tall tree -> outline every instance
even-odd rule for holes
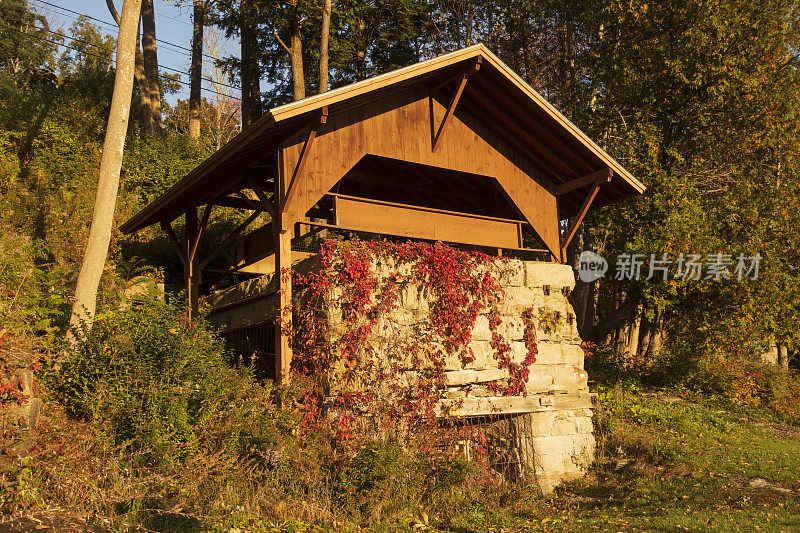
[[[319,93],[323,93],[328,91],[329,66],[329,47],[330,25],[332,10],[332,0],[323,0],[322,4],[320,42],[319,71]]]
[[[241,44],[240,74],[242,89],[242,125],[244,129],[262,115],[261,102],[259,59],[260,60],[258,32],[258,12],[254,5],[252,0],[241,0],[239,16],[239,29]]]
[[[137,22],[136,40],[135,61],[134,77],[139,96],[140,118],[141,126],[144,128],[151,119],[153,112],[150,85],[145,74],[143,55],[141,49],[141,44],[139,23]],[[112,0],[106,0],[107,7],[113,19],[119,27],[120,21],[120,16]]]
[[[191,139],[196,140],[200,137],[201,92],[203,57],[205,16],[206,14],[206,5],[205,0],[193,0],[193,30],[190,75],[189,120],[189,135]]]
[[[302,32],[304,17],[301,11],[299,0],[289,0],[288,10],[286,9],[287,15],[286,26],[289,37],[289,45],[286,44],[277,31],[273,30],[275,37],[289,56],[292,83],[293,99],[296,101],[305,98],[306,90],[305,72],[303,59]]]
[[[82,324],[90,328],[95,314],[97,293],[106,260],[111,237],[124,147],[129,118],[134,77],[136,34],[143,0],[124,0],[119,26],[117,45],[115,83],[101,160],[93,215],[87,244],[76,287],[68,335],[70,342],[75,343]]]
[[[145,130],[149,133],[160,133],[162,128],[161,97],[161,90],[157,54],[156,27],[153,0],[143,0],[141,12],[142,28],[142,36],[141,41],[143,56],[144,71],[149,90],[151,113],[145,124]]]

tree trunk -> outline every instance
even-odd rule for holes
[[[332,10],[332,0],[323,0],[320,42],[319,75],[319,93],[323,93],[328,91],[329,66],[329,44],[330,22]]]
[[[240,19],[241,49],[241,67],[242,101],[241,105],[242,115],[242,129],[246,128],[261,116],[261,100],[259,74],[259,60],[257,34],[255,15],[249,0],[242,0]]]
[[[144,64],[144,72],[149,90],[150,102],[150,115],[145,125],[145,130],[149,133],[160,133],[162,128],[161,105],[161,96],[156,43],[156,28],[153,4],[153,0],[142,0],[142,44]]]
[[[300,100],[305,98],[305,84],[303,58],[302,53],[301,26],[300,13],[297,7],[297,0],[293,0],[290,2],[293,11],[292,16],[290,43],[290,59],[293,83],[293,96],[295,101]]]
[[[193,0],[194,8],[193,15],[193,26],[192,49],[190,73],[189,121],[189,135],[191,139],[197,140],[200,135],[201,86],[202,78],[202,63],[205,16],[205,0]]]
[[[363,18],[359,18],[357,23],[356,34],[356,76],[358,80],[366,79],[366,46],[364,33],[366,26]]]
[[[146,126],[152,115],[152,107],[150,93],[150,89],[147,83],[144,68],[143,56],[141,49],[139,24],[137,20],[136,40],[135,61],[134,78],[139,91],[140,105],[140,120],[142,127]],[[106,0],[108,9],[114,21],[115,21],[119,27],[120,17],[113,3],[113,0]]]
[[[126,134],[129,118],[135,66],[135,45],[142,0],[124,0],[117,43],[115,82],[100,166],[98,183],[90,232],[77,283],[67,339],[74,344],[82,323],[89,329],[95,314],[97,291],[105,264],[111,236]]]

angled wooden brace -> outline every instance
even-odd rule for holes
[[[310,125],[308,135],[305,141],[298,161],[292,174],[285,197],[278,208],[281,214],[285,213],[286,206],[290,205],[298,187],[297,179],[301,172],[320,126],[327,122],[328,112],[328,106],[323,106],[318,115]],[[284,220],[282,222],[282,229],[287,231]]]
[[[182,246],[169,222],[163,220],[160,224],[162,229],[167,235],[170,241],[173,245],[178,256],[181,262],[184,267],[184,269],[188,269],[188,260]]]
[[[252,178],[248,176],[245,181],[255,193],[259,199],[260,203],[264,210],[268,212],[274,221],[276,218],[276,208],[267,196],[262,187],[259,186]],[[241,195],[245,198],[247,196]]]
[[[579,211],[568,228],[567,232],[561,242],[561,254],[563,259],[567,247],[577,232],[579,226],[587,213],[601,186],[611,180],[612,174],[610,169],[599,172],[600,177],[594,176],[594,184],[590,192],[585,199]],[[573,181],[578,181],[584,178],[580,178]],[[568,182],[566,185],[574,182]]]
[[[231,243],[261,214],[260,211],[255,211],[241,224],[221,243],[200,263],[199,268],[202,270],[207,265]]]
[[[432,151],[436,151],[443,132],[457,106],[470,75],[480,69],[482,58],[478,57],[473,66],[462,74],[457,88],[452,97],[445,114],[434,136],[432,146]]]
[[[187,258],[189,262],[193,262],[202,236],[207,227],[211,211],[214,206],[214,202],[209,202],[206,206],[204,210],[200,225],[199,226],[193,243],[191,243],[191,249],[188,257]]]
[[[605,168],[600,170],[564,183],[556,187],[554,191],[554,196],[561,196],[573,191],[594,183],[601,181],[610,181],[613,175],[613,171],[609,168]]]

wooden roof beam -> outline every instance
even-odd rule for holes
[[[483,122],[486,126],[518,151],[546,176],[546,177],[556,183],[564,182],[563,171],[556,170],[551,164],[529,148],[520,141],[521,136],[527,135],[518,124],[509,119],[504,115],[498,115],[496,123]],[[470,93],[470,97],[476,100],[477,104],[486,111],[490,111],[497,108],[487,100],[480,98],[476,98]],[[479,109],[467,105],[474,115],[478,116]],[[570,172],[568,168],[566,171]]]
[[[299,160],[294,169],[291,180],[288,185],[285,199],[283,203],[282,210],[288,205],[290,205],[298,187],[297,180],[305,164],[305,162],[312,146],[319,127],[327,122],[328,112],[328,106],[323,106],[317,116],[312,122],[301,152]]]
[[[598,182],[602,183],[611,181],[614,172],[609,168],[605,168],[579,178],[574,179],[556,187],[554,192],[556,196],[562,196],[576,190],[595,183]]]
[[[529,120],[526,116],[530,114],[530,107],[521,104],[517,98],[503,93],[489,81],[476,78],[474,84],[494,102],[503,103],[510,109],[517,108],[525,111],[517,114],[519,121],[528,132],[528,136],[535,135],[547,144],[548,151],[552,151],[561,159],[568,163],[574,168],[573,173],[579,176],[583,173],[591,170],[590,164],[573,148],[568,147],[564,143],[551,128],[547,128],[537,120]],[[553,119],[542,117],[544,122]]]
[[[472,73],[476,72],[480,69],[482,58],[479,56],[474,63],[472,68],[461,75],[461,79],[458,86],[451,99],[450,103],[444,116],[434,137],[432,145],[432,151],[436,151],[442,134],[450,118],[451,118],[460,99],[464,89]],[[430,119],[434,119],[432,115]],[[432,92],[430,96],[432,99]]]

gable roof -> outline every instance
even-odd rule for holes
[[[595,207],[644,192],[645,186],[548,102],[481,43],[330,91],[271,109],[150,204],[121,226],[123,233],[130,233],[157,222],[177,218],[186,208],[200,205],[216,194],[227,189],[240,171],[273,152],[287,139],[308,123],[326,105],[331,116],[340,110],[352,108],[412,85],[444,83],[478,61],[482,61],[480,70],[471,75],[459,104],[482,120],[496,125],[516,146],[556,186],[610,168],[615,177],[602,188],[594,203]],[[579,208],[585,195],[579,188],[559,197],[562,217],[574,214]]]

